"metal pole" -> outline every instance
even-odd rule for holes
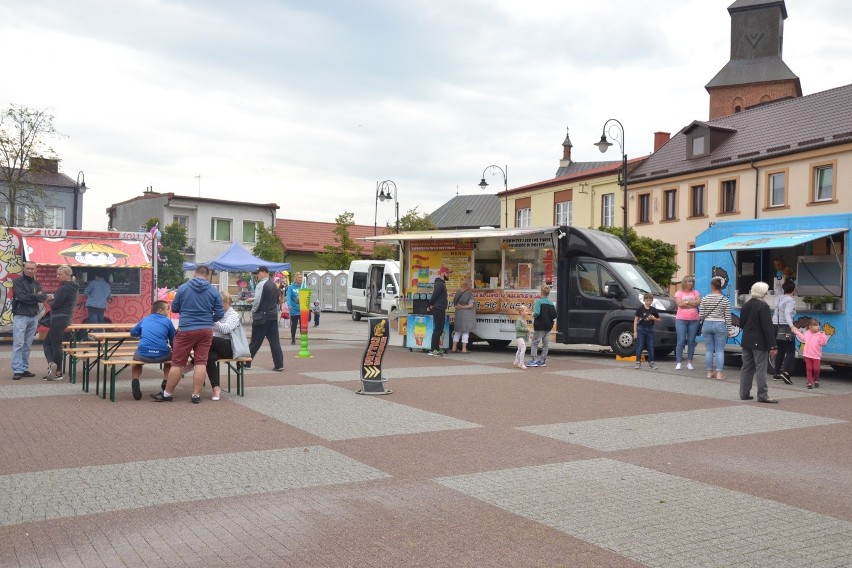
[[[376,184],[375,201],[374,226],[374,236],[378,235],[377,234],[377,211],[379,191],[379,184],[378,180]]]
[[[505,171],[503,171],[504,182],[505,202],[505,209],[506,207],[505,216],[505,220],[506,228],[508,228],[508,188],[507,183],[508,167],[509,166],[505,165]]]
[[[627,176],[628,172],[627,167],[627,158],[626,153],[623,153],[623,162],[622,166],[623,170],[623,240],[626,245],[628,241],[628,229],[627,196]],[[623,130],[622,132],[622,140],[623,138]]]

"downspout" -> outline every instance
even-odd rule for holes
[[[755,167],[754,161],[750,161],[750,167],[755,170],[755,186],[754,209],[754,219],[758,219],[759,195],[759,168]]]

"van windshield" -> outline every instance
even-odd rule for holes
[[[650,292],[656,296],[663,296],[667,295],[654,280],[637,265],[628,263],[614,262],[610,262],[610,266],[628,286],[632,287],[636,290],[642,292]]]

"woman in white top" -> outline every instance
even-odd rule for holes
[[[724,362],[724,347],[728,338],[727,331],[732,322],[730,306],[728,298],[721,293],[722,277],[713,277],[710,282],[710,293],[701,300],[699,308],[699,315],[705,319],[702,329],[705,344],[707,379],[713,379],[724,380],[723,370]]]
[[[776,341],[778,349],[774,360],[775,380],[782,380],[787,384],[792,384],[791,373],[795,359],[795,339],[791,331],[794,326],[793,317],[795,310],[795,301],[794,296],[795,284],[791,279],[782,283],[783,296],[776,296],[776,306],[772,321],[776,327]],[[781,340],[781,334],[785,333],[789,336],[789,340]]]
[[[219,380],[219,371],[217,361],[221,359],[229,359],[233,357],[230,335],[233,330],[241,325],[240,316],[231,306],[232,300],[231,295],[226,292],[220,292],[225,312],[223,318],[219,321],[214,323],[212,344],[210,348],[206,367],[209,380],[213,390],[212,400],[216,401],[220,399],[221,391]]]

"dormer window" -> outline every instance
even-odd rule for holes
[[[682,132],[686,137],[686,147],[687,159],[693,159],[705,157],[710,155],[723,144],[731,136],[736,133],[736,130],[715,126],[699,121],[695,121]]]
[[[705,136],[699,136],[692,139],[692,156],[694,157],[701,156],[705,154]]]

